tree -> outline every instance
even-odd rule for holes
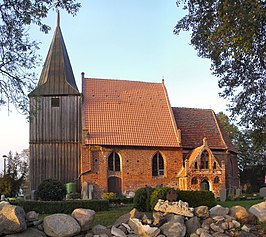
[[[70,14],[75,15],[80,7],[80,3],[76,3],[76,0],[55,0],[51,1],[45,0],[4,0],[0,2],[0,72],[1,76],[0,83],[0,106],[7,103],[11,103],[12,104],[23,113],[27,113],[28,101],[27,94],[32,90],[36,82],[36,77],[33,70],[40,62],[40,58],[37,53],[38,47],[38,42],[31,40],[27,30],[30,25],[35,25],[39,26],[40,30],[46,33],[50,30],[50,27],[42,22],[43,18],[47,17],[48,12],[57,8],[65,9]]]
[[[252,130],[252,139],[256,142],[257,149],[262,150],[266,148],[266,48],[266,4],[265,0],[182,0],[177,0],[178,7],[182,4],[183,8],[187,13],[183,18],[179,20],[174,30],[174,34],[179,34],[181,30],[187,31],[191,30],[191,43],[197,51],[200,57],[211,59],[211,69],[213,74],[219,77],[219,87],[223,89],[221,96],[230,101],[229,109],[233,118],[239,118],[239,123]]]
[[[253,132],[248,129],[243,129],[241,130],[235,125],[231,122],[229,117],[225,114],[222,112],[218,112],[217,116],[222,126],[229,136],[229,137],[238,151],[238,164],[240,169],[242,170],[247,167],[250,166],[261,166],[266,165],[266,155],[264,150],[259,150],[256,145],[256,141],[253,136]]]
[[[16,153],[14,157],[11,151],[10,151],[8,155],[7,166],[6,174],[2,177],[0,179],[0,192],[5,195],[8,196],[14,197],[18,195],[21,187],[25,179],[28,172],[28,163],[26,155],[26,151],[25,150],[20,154]]]

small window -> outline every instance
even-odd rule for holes
[[[216,162],[214,162],[213,167],[213,169],[216,169],[217,167]]]
[[[109,155],[108,160],[108,170],[111,171],[120,171],[120,159],[119,155],[115,152],[113,152]]]
[[[194,164],[194,168],[197,169],[198,169],[198,167],[197,160]]]
[[[214,183],[216,184],[219,183],[219,177],[217,175],[214,179]]]
[[[198,180],[197,177],[193,177],[191,181],[192,186],[193,185],[198,184]]]
[[[158,151],[153,157],[152,162],[152,176],[163,176],[164,174],[164,160],[162,156]]]
[[[59,98],[52,98],[51,101],[51,107],[59,107],[60,105],[60,103]]]

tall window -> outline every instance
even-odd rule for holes
[[[162,156],[158,151],[153,157],[152,162],[152,176],[163,176],[164,174],[164,160]]]
[[[201,164],[200,168],[203,169],[208,169],[208,165],[209,159],[208,153],[206,150],[202,152],[201,157]]]
[[[108,160],[108,170],[111,171],[120,171],[120,159],[119,155],[115,152],[113,152],[109,155]]]

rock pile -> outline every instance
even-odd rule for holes
[[[152,216],[139,212],[135,209],[117,219],[113,226],[106,227],[101,225],[92,226],[95,216],[95,211],[87,209],[75,209],[71,215],[61,214],[55,214],[45,217],[43,221],[38,219],[38,214],[32,210],[26,214],[21,207],[10,205],[4,202],[0,202],[0,236],[11,237],[43,237],[47,236],[58,237],[69,237],[73,236],[80,237],[109,237],[113,236],[122,237],[135,237],[139,236],[148,237],[183,237],[187,236],[194,237],[217,237],[236,236],[243,237],[264,236],[263,232],[258,234],[255,224],[258,220],[265,222],[266,201],[251,207],[248,212],[245,208],[239,206],[235,206],[229,209],[218,205],[210,209],[206,206],[200,206],[194,209],[189,207],[187,203],[182,202],[171,202],[159,200],[156,206]]]

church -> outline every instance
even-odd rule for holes
[[[100,198],[103,193],[113,192],[119,195],[128,195],[142,187],[163,185],[182,190],[211,190],[217,197],[221,189],[227,189],[231,194],[239,185],[237,158],[237,152],[212,109],[204,109],[171,107],[164,81],[151,83],[151,82],[90,78],[81,72],[82,84],[82,92],[78,90],[67,51],[62,34],[58,15],[58,21],[46,60],[36,88],[29,94],[30,106],[30,170],[31,190],[35,190],[42,181],[48,178],[58,179],[64,183],[75,182],[80,185],[85,182],[93,186],[93,198]]]

